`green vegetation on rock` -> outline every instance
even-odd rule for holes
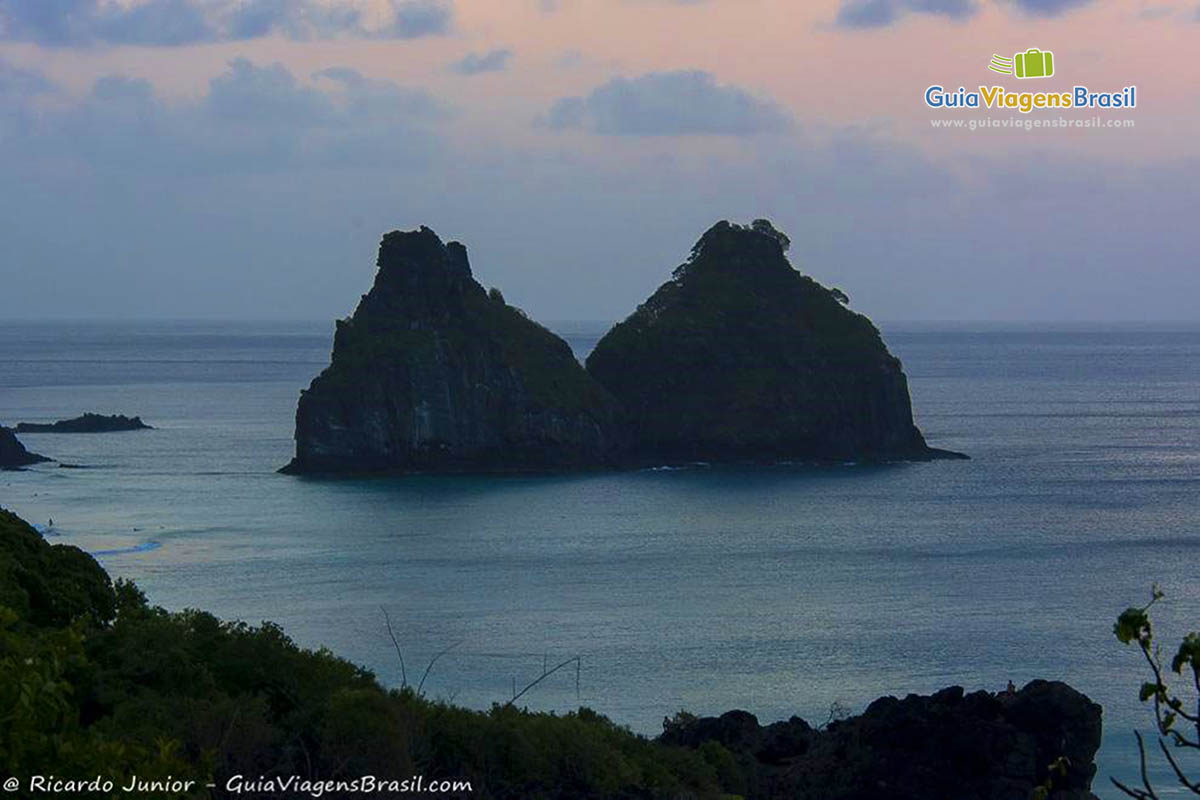
[[[897,359],[888,352],[877,329],[867,318],[846,308],[845,293],[825,288],[792,268],[784,254],[790,240],[764,219],[745,226],[720,221],[700,238],[686,263],[626,320],[618,324],[601,340],[587,360],[587,370],[621,402],[633,425],[632,435],[644,459],[697,461],[925,457],[931,453],[913,422],[906,378]]]

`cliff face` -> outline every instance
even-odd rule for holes
[[[719,717],[667,720],[661,743],[697,749],[711,740],[732,751],[747,780],[742,793],[751,798],[793,798],[797,800],[927,800],[944,797],[959,800],[1028,800],[1037,788],[1048,788],[1051,800],[1096,800],[1090,790],[1096,768],[1093,760],[1101,742],[1101,707],[1064,683],[1035,680],[1018,692],[995,695],[984,691],[967,695],[957,686],[926,696],[878,699],[860,716],[834,722],[819,731],[798,718],[761,727],[747,711],[731,711]],[[1052,775],[1050,765],[1065,757],[1064,772]]]
[[[338,322],[331,364],[301,395],[296,416],[296,456],[284,471],[301,472],[384,470],[406,472],[498,472],[592,467],[611,463],[624,446],[623,430],[617,423],[617,402],[580,367],[566,342],[504,303],[497,291],[489,295],[472,277],[465,247],[456,242],[444,244],[432,230],[423,227],[418,231],[388,233],[380,245],[376,281],[350,319]]]
[[[930,450],[913,422],[906,376],[869,319],[844,307],[844,294],[824,287],[793,269],[784,254],[788,239],[762,220],[749,227],[719,222],[698,241],[689,260],[632,315],[605,335],[587,359],[587,371],[624,404],[641,459],[665,461],[690,461],[882,458],[925,458],[941,453]]]
[[[0,425],[0,469],[15,469],[32,464],[50,461],[45,457],[28,451],[16,437],[13,430]]]

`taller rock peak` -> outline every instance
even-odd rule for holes
[[[427,226],[415,231],[386,233],[380,245],[376,281],[350,319],[338,322],[331,363],[301,396],[296,415],[296,455],[289,472],[386,471],[413,472],[501,472],[591,468],[612,464],[626,446],[615,400],[584,372],[566,342],[504,302],[498,291],[490,297],[472,277],[465,246],[456,242],[445,243]]]
[[[390,279],[410,273],[426,275],[442,272],[457,278],[468,278],[472,276],[466,249],[461,243],[453,241],[444,244],[440,237],[430,227],[422,226],[416,231],[395,230],[385,234],[381,240],[377,262],[380,279]]]
[[[790,239],[775,228],[769,220],[759,218],[747,226],[724,220],[718,222],[708,229],[693,246],[688,264],[703,263],[718,266],[729,266],[731,257],[741,260],[749,258],[770,262],[786,264],[785,254],[790,245]]]

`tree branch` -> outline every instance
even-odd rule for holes
[[[443,656],[462,644],[461,641],[450,645],[437,653],[429,662],[420,680],[416,691],[418,695],[422,695],[423,686],[426,679],[435,663]]]
[[[386,628],[400,663],[402,674],[402,688],[407,688],[407,682],[405,665],[400,646],[393,630],[387,610],[381,605],[381,610],[385,618]]]
[[[518,699],[544,680],[563,668],[574,662],[577,666],[577,679],[576,681],[578,693],[578,666],[580,662],[580,656],[575,656],[561,663],[549,670],[544,670],[542,674],[536,679],[526,686],[519,692],[515,692],[508,705],[513,705]]]

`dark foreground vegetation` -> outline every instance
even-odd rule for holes
[[[370,673],[330,654],[298,649],[277,626],[223,622],[202,611],[170,612],[151,606],[132,583],[111,580],[92,558],[74,547],[48,545],[35,530],[9,511],[0,511],[0,777],[82,779],[104,776],[118,787],[131,780],[195,779],[196,786],[150,796],[227,797],[233,776],[348,781],[362,777],[469,780],[472,791],[440,795],[505,798],[658,798],[785,797],[842,800],[874,798],[1025,800],[1036,793],[1064,800],[1087,798],[1100,734],[1100,708],[1065,685],[1036,681],[1020,691],[996,695],[949,689],[931,697],[883,698],[862,714],[815,730],[798,718],[764,727],[743,711],[705,720],[682,713],[667,721],[660,739],[640,737],[586,708],[566,715],[531,713],[507,704],[475,712],[424,698],[411,688],[385,691]],[[304,796],[251,790],[239,797]],[[323,797],[362,797],[334,787]],[[71,796],[113,796],[103,791]]]

